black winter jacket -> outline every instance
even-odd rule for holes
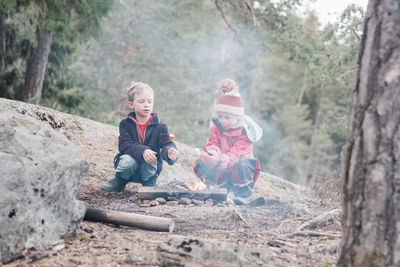
[[[119,127],[119,141],[118,145],[119,151],[114,160],[114,166],[116,169],[121,155],[127,154],[139,161],[144,161],[142,154],[147,148],[157,152],[157,173],[160,174],[162,170],[162,160],[166,160],[169,165],[175,164],[176,160],[172,160],[168,158],[168,151],[171,147],[176,148],[174,142],[170,140],[167,125],[160,120],[158,113],[152,113],[152,118],[149,125],[143,130],[144,139],[143,141],[139,134],[139,128],[135,112],[130,112],[127,117],[120,122]]]

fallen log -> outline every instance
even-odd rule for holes
[[[160,231],[173,232],[175,224],[174,220],[167,218],[157,217],[138,214],[125,212],[116,211],[99,209],[88,207],[83,220],[98,222],[110,223],[118,225],[123,225],[136,227],[138,228],[156,231]]]
[[[144,199],[149,200],[161,197],[162,198],[174,197],[181,198],[185,197],[186,198],[196,199],[201,200],[212,199],[218,201],[226,201],[227,197],[227,190],[224,188],[220,188],[213,190],[208,190],[208,189],[196,191],[181,189],[172,188],[150,187],[140,187],[138,190],[138,198],[143,200]]]

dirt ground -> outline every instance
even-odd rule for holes
[[[138,184],[129,183],[125,192],[117,193],[108,193],[100,190],[100,186],[114,176],[112,160],[117,151],[117,128],[112,135],[102,139],[92,138],[80,143],[79,148],[91,162],[90,170],[82,185],[80,199],[92,207],[170,218],[175,219],[175,228],[172,233],[150,231],[124,226],[83,221],[75,232],[47,248],[35,251],[24,251],[24,256],[6,266],[244,266],[333,266],[337,260],[341,233],[339,203],[332,200],[318,198],[313,191],[290,183],[282,179],[263,173],[256,185],[252,200],[262,197],[266,202],[256,207],[249,205],[236,206],[229,201],[217,202],[208,200],[194,203],[177,199],[166,204],[151,206],[138,199],[137,192]],[[172,166],[166,166],[158,181],[159,186],[170,186],[186,180],[192,181],[196,179],[191,169],[194,161],[193,148],[178,143],[180,154],[179,164]],[[223,252],[229,250],[229,246],[233,246],[233,254],[228,257]],[[197,243],[196,253],[202,250],[201,254],[194,254],[194,247]],[[214,245],[213,251],[204,251]]]

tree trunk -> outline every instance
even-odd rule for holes
[[[53,33],[49,32],[41,32],[37,28],[36,35],[37,46],[33,48],[31,52],[27,63],[27,67],[25,77],[25,83],[23,92],[22,96],[24,101],[35,104],[39,104],[42,92],[44,78],[48,61],[48,57],[50,50],[52,39]]]
[[[396,0],[370,0],[366,14],[363,37],[361,41],[358,60],[359,66],[356,86],[353,94],[347,141],[343,157],[344,200],[343,215],[343,231],[342,248],[338,266],[400,266],[400,133],[399,129],[400,115],[400,2]]]

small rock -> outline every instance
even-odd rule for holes
[[[44,253],[38,252],[32,255],[28,257],[30,258],[27,258],[26,262],[28,263],[32,263],[41,259],[49,256],[49,254],[48,253]]]
[[[188,205],[192,204],[192,200],[188,198],[181,198],[179,201],[179,203],[184,205]]]
[[[138,201],[138,200],[137,196],[133,196],[128,199],[130,202],[134,202],[134,203]]]
[[[152,201],[149,200],[142,200],[142,204],[148,204]]]
[[[155,201],[156,201],[160,204],[163,205],[167,203],[165,202],[167,202],[165,198],[156,198]]]
[[[160,204],[158,201],[154,200],[149,203],[151,207],[152,206],[159,206]]]
[[[93,229],[85,227],[82,229],[87,233],[93,233]]]
[[[199,206],[203,205],[203,201],[198,200],[194,199],[192,199],[192,204],[197,205],[195,206]]]
[[[212,199],[208,199],[205,201],[205,205],[208,206],[213,206],[214,204],[213,200]]]
[[[171,206],[178,206],[179,204],[179,202],[177,201],[170,201],[166,202],[166,205]]]
[[[280,248],[280,244],[277,242],[273,241],[269,241],[268,240],[267,245],[271,247],[275,247]]]
[[[61,250],[65,248],[65,244],[62,244],[58,245],[52,248],[53,251],[56,252]]]
[[[170,201],[177,201],[179,200],[175,197],[167,197],[167,200]]]
[[[140,203],[140,205],[138,206],[143,207],[150,207],[151,206],[150,203]]]

